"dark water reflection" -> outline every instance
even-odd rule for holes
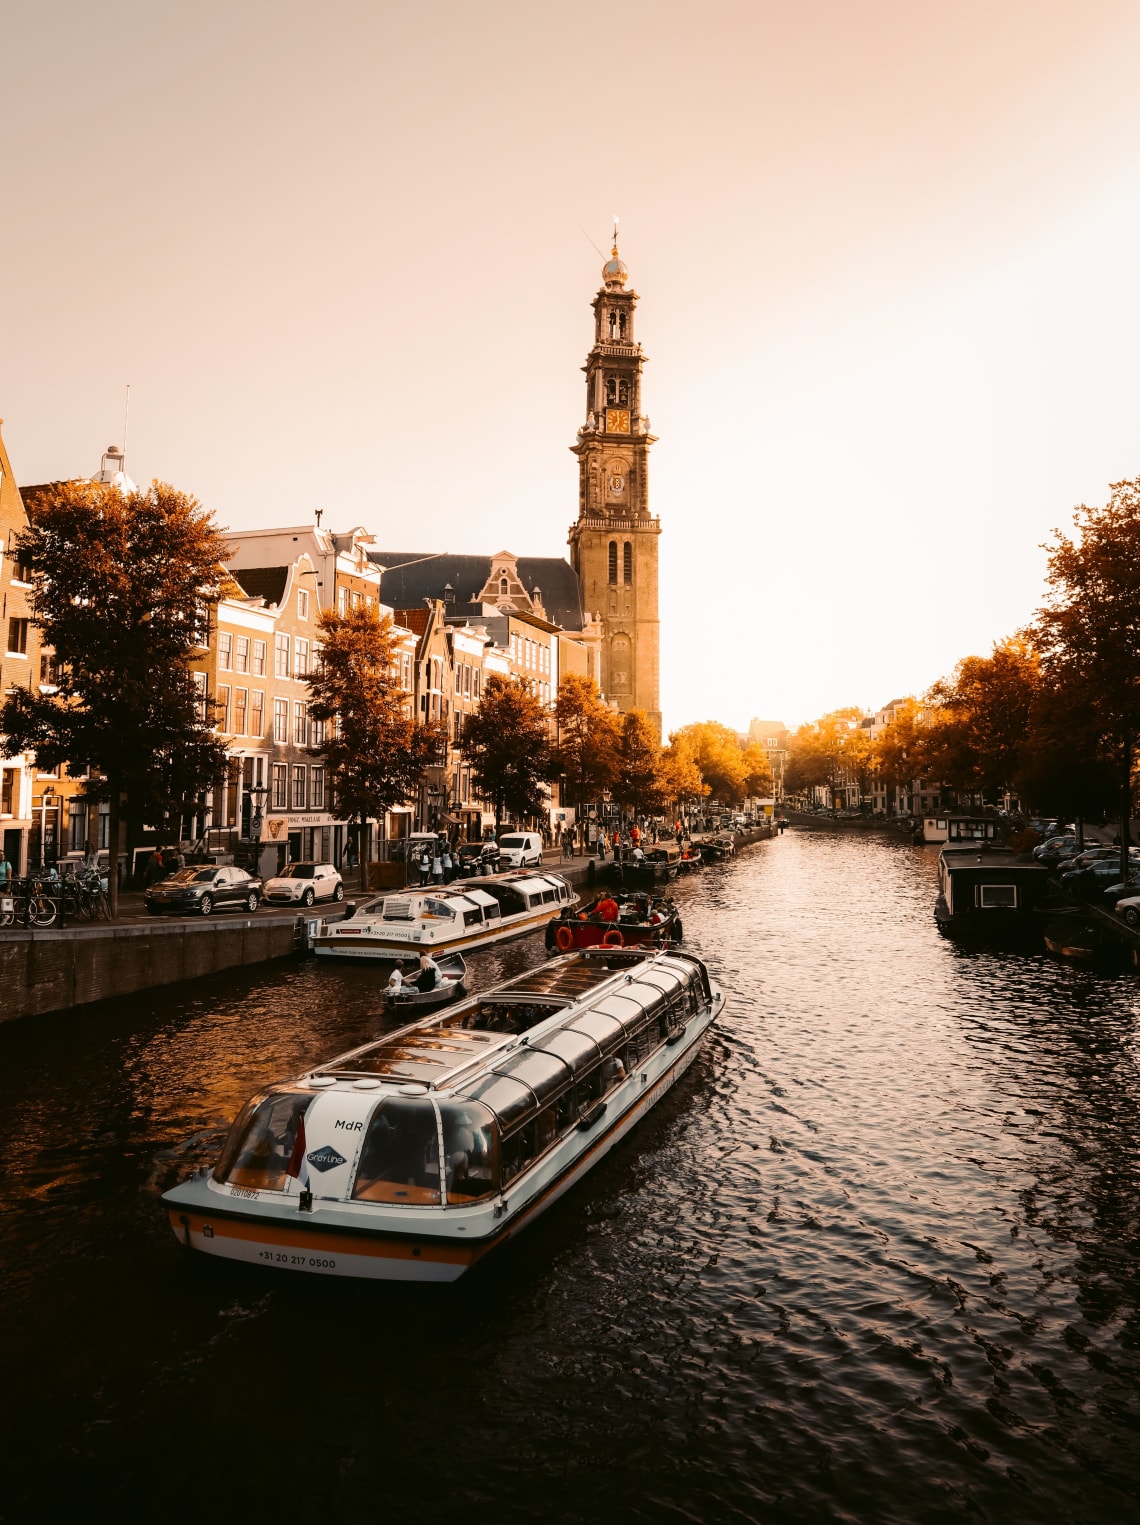
[[[689,1077],[596,1174],[509,1252],[454,1289],[421,1289],[317,1280],[183,1258],[156,1206],[161,1187],[214,1154],[229,1117],[256,1086],[374,1032],[374,974],[295,965],[123,1003],[117,1010],[0,1030],[0,1188],[8,1455],[0,1518],[16,1520],[98,1500],[121,1518],[355,1520],[371,1517],[719,1521],[1096,1521],[1139,1517],[1139,983],[1013,953],[962,952],[934,931],[931,855],[887,842],[790,835],[684,887],[686,935],[730,991],[730,1006]],[[473,958],[481,983],[535,961],[542,951],[535,939]]]

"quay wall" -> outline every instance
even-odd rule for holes
[[[69,928],[6,931],[0,938],[0,1020],[56,1013],[78,1006],[290,955],[294,953],[296,916],[261,915],[252,917]]]

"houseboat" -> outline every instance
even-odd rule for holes
[[[1026,914],[1045,905],[1048,884],[1048,869],[1025,855],[1015,854],[1010,848],[946,844],[939,857],[939,890],[935,910],[935,918],[943,930],[1011,926]]]
[[[449,886],[411,888],[372,899],[343,921],[322,921],[312,945],[319,958],[389,960],[407,957],[410,952],[466,951],[541,929],[564,909],[578,904],[578,897],[568,881],[559,874],[521,871],[454,882]]]
[[[969,843],[986,843],[997,845],[1002,837],[1002,823],[992,816],[974,816],[944,814],[938,815],[927,815],[922,819],[921,840],[927,844],[963,845]]]
[[[577,951],[256,1094],[238,1115],[216,1164],[163,1194],[171,1227],[184,1246],[215,1256],[325,1275],[434,1282],[451,1281],[517,1234],[586,1174],[661,1099],[692,1062],[725,1000],[699,960],[682,952],[623,949]]]

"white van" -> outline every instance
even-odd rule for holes
[[[504,835],[499,839],[500,857],[500,868],[523,868],[533,866],[540,867],[542,863],[543,845],[541,836],[534,832],[516,832]]]

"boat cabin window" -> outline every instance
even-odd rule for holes
[[[552,1004],[533,1001],[488,1000],[482,1001],[464,1017],[463,1025],[478,1031],[488,1031],[511,1034],[522,1033],[562,1009],[562,1003]]]
[[[990,885],[977,885],[978,905],[982,908],[1017,908],[1017,890],[1015,885]]]
[[[455,919],[455,911],[453,907],[448,901],[426,896],[423,903],[422,916],[428,918],[451,920]]]
[[[443,1131],[447,1202],[452,1204],[470,1202],[493,1193],[497,1188],[498,1173],[497,1142],[493,1115],[488,1108],[475,1101],[441,1101],[440,1109]]]
[[[476,907],[465,910],[463,916],[465,927],[477,926],[483,924],[483,914],[481,908]]]
[[[214,1173],[214,1180],[251,1190],[283,1191],[287,1178],[287,1170],[296,1142],[299,1121],[313,1100],[312,1092],[274,1092],[266,1097],[255,1097],[243,1110],[234,1123]]]
[[[552,887],[542,892],[542,899],[543,903],[555,902],[558,897],[555,889]]]
[[[402,1205],[437,1205],[441,1202],[438,1136],[435,1109],[428,1098],[391,1097],[382,1101],[373,1114],[363,1145],[352,1196],[354,1200]]]
[[[506,1075],[528,1086],[540,1103],[545,1102],[570,1085],[572,1078],[572,1070],[561,1058],[553,1054],[528,1048],[497,1066],[496,1073]]]
[[[534,1114],[536,1107],[535,1097],[530,1088],[510,1077],[493,1074],[473,1086],[471,1094],[473,1099],[479,1099],[496,1114],[502,1127],[507,1130],[513,1125]]]

